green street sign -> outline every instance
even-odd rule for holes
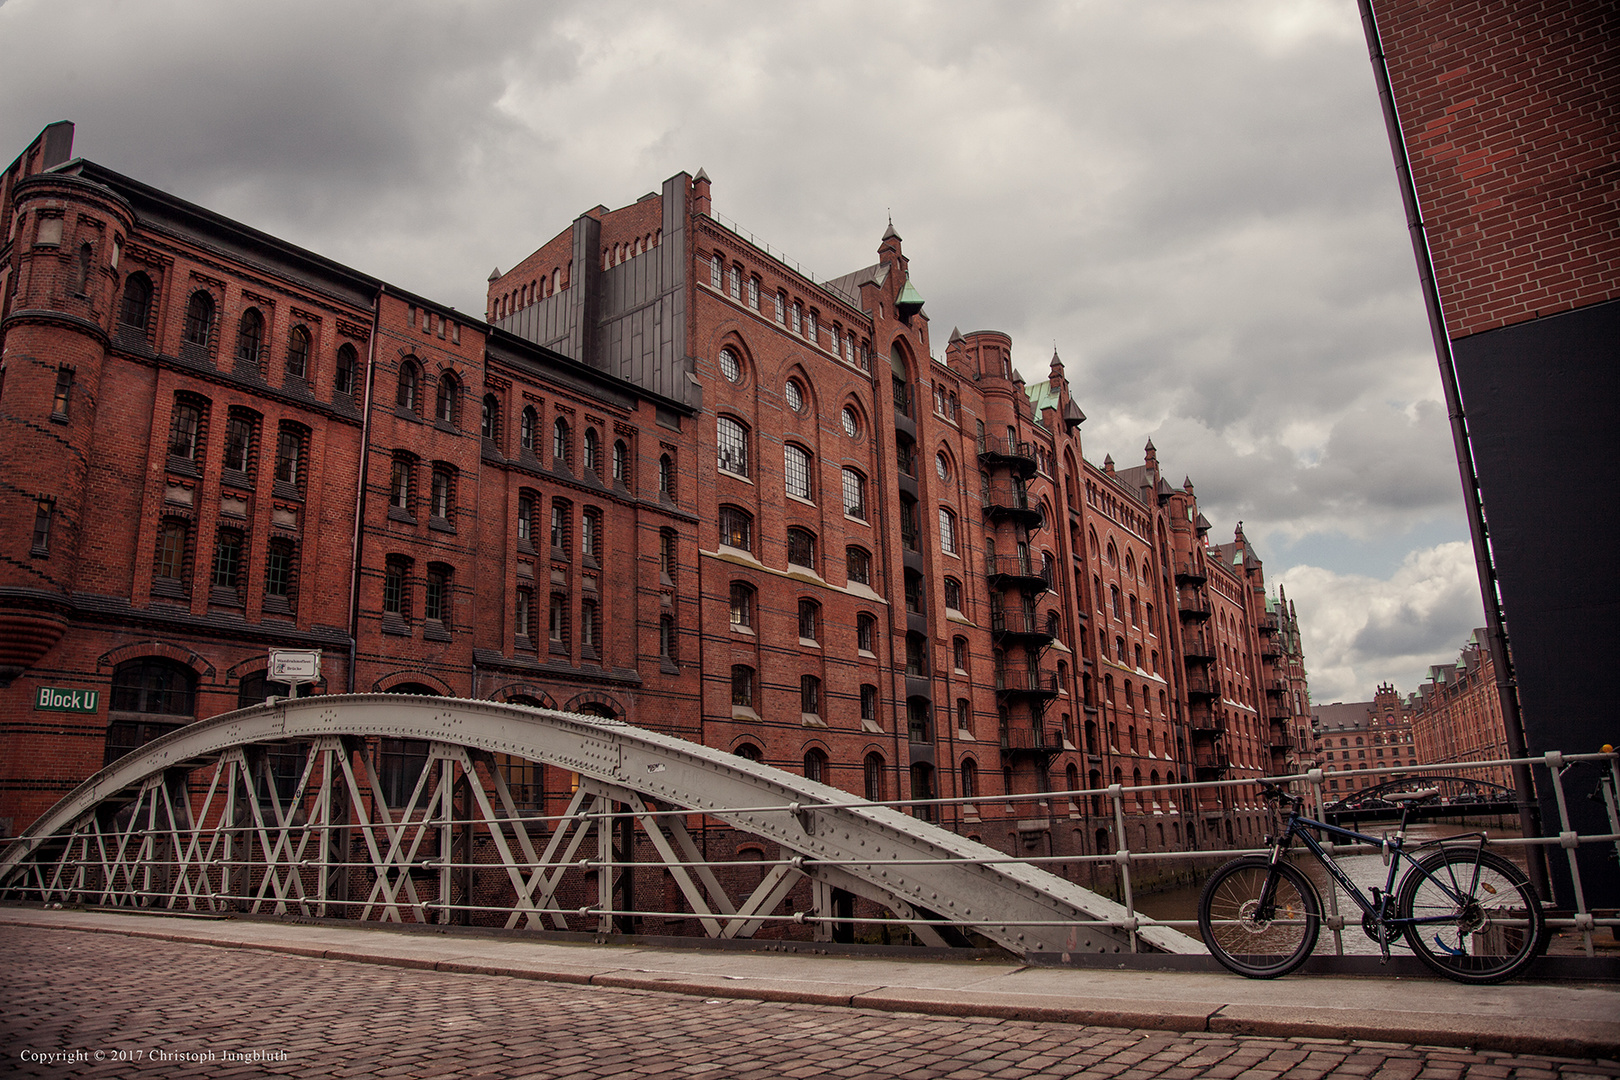
[[[36,711],[53,711],[83,713],[95,713],[98,709],[100,690],[92,690],[56,688],[41,686],[37,694],[34,707]]]

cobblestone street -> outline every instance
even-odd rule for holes
[[[7,1067],[30,1076],[261,1077],[272,1076],[609,1078],[658,1076],[747,1080],[783,1077],[1033,1078],[1037,1077],[1300,1078],[1355,1076],[1397,1080],[1468,1080],[1488,1077],[1551,1080],[1620,1076],[1620,1064],[1376,1043],[1177,1034],[986,1019],[960,1019],[743,1000],[725,1000],[407,969],[54,930],[0,930],[0,962],[7,973],[0,994],[0,1050]]]

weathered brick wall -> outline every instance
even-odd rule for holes
[[[1447,4],[1415,0],[1374,0],[1391,79],[1424,214],[1450,334],[1454,339],[1620,296],[1620,8],[1602,0],[1456,0]]]

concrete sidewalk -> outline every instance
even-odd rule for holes
[[[1368,1040],[1594,1058],[1620,1058],[1620,986],[1601,984],[1511,982],[1501,986],[1467,987],[1436,978],[1295,975],[1275,981],[1253,981],[1222,973],[1031,967],[1010,959],[960,961],[795,953],[761,942],[759,951],[660,948],[646,945],[602,945],[508,937],[215,918],[0,907],[0,934],[24,933],[32,927],[104,933],[380,965],[669,992],[713,998],[750,998],[953,1016],[980,1016],[1166,1031]]]

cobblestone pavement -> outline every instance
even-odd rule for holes
[[[705,1080],[840,1077],[879,1078],[1190,1078],[1312,1080],[1323,1077],[1367,1077],[1373,1080],[1583,1080],[1587,1077],[1620,1077],[1620,1061],[1537,1057],[1383,1043],[1193,1035],[983,1019],[962,1019],[732,999],[724,1000],[387,967],[59,930],[5,928],[0,937],[0,1062],[23,1075],[247,1078],[264,1076],[582,1078],[678,1077]]]

